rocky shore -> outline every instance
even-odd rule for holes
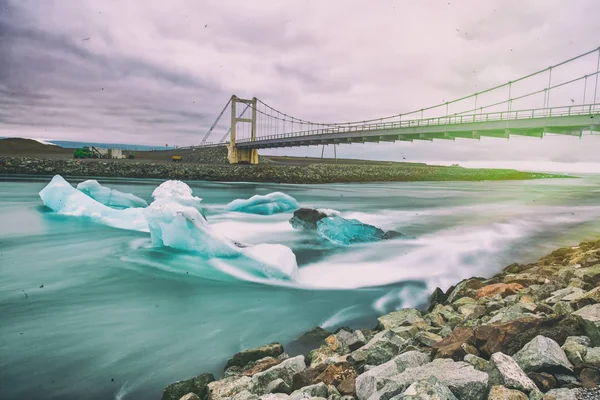
[[[228,360],[222,377],[218,381],[209,373],[169,385],[164,392],[162,400],[216,400],[223,399],[246,400],[324,399],[333,400],[369,399],[440,400],[547,400],[600,399],[600,240],[557,250],[533,264],[513,264],[491,278],[473,278],[462,281],[445,292],[435,289],[427,310],[404,309],[379,317],[376,326],[369,329],[353,330],[345,328],[330,332],[317,327],[287,346],[291,353],[300,353],[297,348],[312,349],[295,356],[289,356],[278,342],[237,353]]]
[[[325,164],[289,165],[266,164],[246,165],[155,162],[151,160],[140,161],[128,160],[98,160],[50,159],[31,157],[16,157],[0,156],[0,174],[11,175],[56,175],[79,177],[111,177],[225,181],[292,183],[325,183],[395,181],[470,181],[493,180],[517,180],[561,177],[557,175],[542,173],[533,173],[504,169],[472,169],[453,167],[393,163],[387,164]]]

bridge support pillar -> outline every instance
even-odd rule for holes
[[[253,142],[256,138],[257,122],[257,98],[255,97],[250,100],[237,98],[239,97],[233,95],[231,101],[231,129],[230,142],[228,146],[228,160],[230,164],[246,163],[251,164],[259,164],[258,149],[243,149],[236,146],[237,125],[239,122],[251,124],[251,139]],[[245,109],[239,117],[237,115],[237,103],[246,104],[246,108],[251,107],[252,109],[251,118],[242,118],[245,111]]]

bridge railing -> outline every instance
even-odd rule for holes
[[[600,103],[594,104],[574,105],[544,108],[491,112],[487,113],[461,114],[456,114],[445,116],[421,119],[415,119],[403,121],[380,123],[374,123],[361,125],[341,126],[312,130],[306,130],[274,135],[261,136],[256,138],[253,142],[299,137],[317,136],[327,134],[340,134],[354,132],[381,130],[410,127],[421,127],[445,125],[468,124],[472,123],[515,120],[582,115],[587,115],[600,114]],[[252,142],[252,139],[238,139],[236,143],[243,143]],[[202,147],[208,147],[204,145]]]

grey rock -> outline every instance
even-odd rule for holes
[[[408,368],[418,367],[428,363],[432,360],[429,355],[416,351],[409,351],[395,357],[391,360],[383,364],[371,368],[367,371],[357,377],[356,382],[356,392],[359,399],[366,399],[376,392],[378,384],[382,378],[391,377],[396,375],[404,371]]]
[[[291,388],[283,379],[279,378],[268,384],[266,389],[267,393],[281,393],[290,394],[291,392]]]
[[[450,359],[437,359],[432,362],[418,367],[406,369],[405,371],[395,376],[388,378],[384,378],[377,384],[378,390],[370,398],[389,399],[401,393],[414,382],[429,379],[429,377],[434,376],[443,384],[449,388],[456,397],[462,400],[483,400],[487,391],[488,381],[488,376],[487,374],[477,370],[467,363],[463,362],[456,362]],[[359,396],[359,400],[364,400],[364,399]]]
[[[557,381],[559,386],[571,385],[580,386],[579,382],[578,381],[574,376],[563,374],[555,374],[554,376]]]
[[[209,393],[208,400],[228,399],[240,392],[250,390],[251,382],[251,378],[247,376],[237,377],[239,376],[231,376],[218,381],[214,381],[208,384]]]
[[[455,395],[451,392],[449,388],[442,384],[435,376],[431,376],[429,379],[416,382],[410,385],[402,395],[394,398],[400,400],[458,400]]]
[[[238,393],[231,398],[233,400],[256,400],[260,398],[256,395],[246,390]]]
[[[587,352],[587,348],[591,345],[589,338],[582,336],[571,336],[566,338],[562,348],[570,362],[574,365],[579,365],[584,362],[584,358]]]
[[[293,392],[290,396],[290,400],[299,400],[307,398],[321,397],[326,398],[328,397],[328,387],[323,383],[320,383],[308,386],[307,386]]]
[[[200,400],[200,397],[194,393],[189,393],[179,399],[180,400]]]
[[[559,345],[554,340],[538,335],[514,355],[513,358],[525,372],[535,372],[540,371],[545,372],[568,371],[573,372],[573,367],[566,355]]]
[[[488,371],[490,385],[501,385],[507,388],[519,390],[523,392],[528,393],[537,388],[535,384],[511,357],[500,352],[491,355]]]
[[[583,323],[586,335],[590,338],[593,345],[596,346],[600,346],[600,304],[593,304],[584,307],[577,311],[572,314],[578,316]]]
[[[351,333],[346,331],[342,329],[336,335],[338,339],[344,342],[348,347],[351,352],[365,345],[366,343],[366,339],[363,333],[359,329]]]
[[[510,389],[500,385],[496,385],[491,387],[487,400],[528,400],[528,396],[522,392],[514,389]]]
[[[443,339],[442,337],[436,334],[429,332],[425,331],[422,331],[418,332],[415,338],[417,341],[426,346],[431,347],[435,344]]]
[[[584,355],[584,359],[585,363],[590,364],[596,367],[600,367],[600,347],[596,347],[592,348],[587,348],[586,354]]]
[[[549,304],[554,304],[560,301],[568,301],[574,297],[580,295],[584,295],[585,291],[581,289],[576,287],[568,286],[568,287],[556,291],[552,293],[551,297],[549,297],[544,301]]]
[[[408,344],[407,340],[401,338],[393,332],[389,330],[385,330],[375,335],[366,345],[355,351],[348,357],[348,361],[354,364],[361,365],[367,364],[372,365],[379,365],[388,361],[400,352]]]
[[[560,389],[553,389],[546,392],[545,397],[550,399],[557,400],[578,400],[579,389],[572,389],[562,388]]]
[[[552,308],[553,310],[556,315],[567,315],[572,313],[576,310],[572,307],[570,303],[563,301],[558,301]]]
[[[234,366],[240,366],[242,367],[248,364],[249,362],[256,361],[265,357],[272,357],[276,358],[283,353],[283,348],[281,344],[277,343],[273,343],[257,348],[247,350],[237,353],[230,358],[227,362],[225,369]]]
[[[424,321],[421,316],[421,312],[415,309],[410,308],[406,308],[380,317],[378,319],[378,325],[379,329],[389,330],[393,328],[401,326],[412,325],[416,322]]]
[[[202,400],[207,399],[209,391],[208,386],[209,383],[214,381],[214,376],[211,374],[202,374],[193,378],[176,382],[171,384],[166,387],[163,393],[162,400],[178,400],[182,397],[190,393],[196,394]]]
[[[483,372],[487,372],[489,365],[489,361],[486,360],[478,356],[471,354],[466,354],[464,357],[464,361],[470,364],[476,369]]]
[[[270,368],[267,370],[256,374],[251,378],[252,384],[252,392],[259,394],[263,394],[267,393],[267,386],[273,381],[280,378],[290,387],[292,386],[292,379],[293,375],[304,370],[306,368],[304,356],[300,355],[283,361],[279,364]]]
[[[286,394],[280,393],[273,393],[271,394],[266,394],[259,397],[260,400],[286,400],[290,398],[290,396]]]
[[[544,394],[540,391],[536,389],[529,394],[529,400],[543,400],[544,398]]]

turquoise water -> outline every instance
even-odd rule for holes
[[[240,242],[284,244],[295,252],[300,269],[297,281],[286,284],[276,281],[261,284],[249,282],[199,257],[179,251],[151,248],[149,234],[111,228],[73,217],[56,216],[42,205],[38,193],[51,178],[0,178],[0,399],[159,399],[166,384],[207,371],[219,375],[227,358],[236,351],[274,341],[288,342],[317,324],[332,329],[340,326],[373,327],[377,315],[402,307],[423,304],[435,286],[446,288],[463,277],[492,275],[508,263],[531,261],[556,248],[600,237],[600,176],[577,179],[505,182],[452,182],[303,185],[197,182],[187,182],[204,201],[208,220],[214,229]],[[280,191],[295,197],[302,206],[337,209],[346,218],[354,218],[387,230],[397,230],[412,238],[341,247],[319,240],[313,232],[294,231],[287,221],[292,213],[267,216],[241,214],[224,210],[231,200]],[[100,179],[101,184],[151,200],[150,194],[161,181],[145,180]],[[65,177],[73,184],[82,181]]]

